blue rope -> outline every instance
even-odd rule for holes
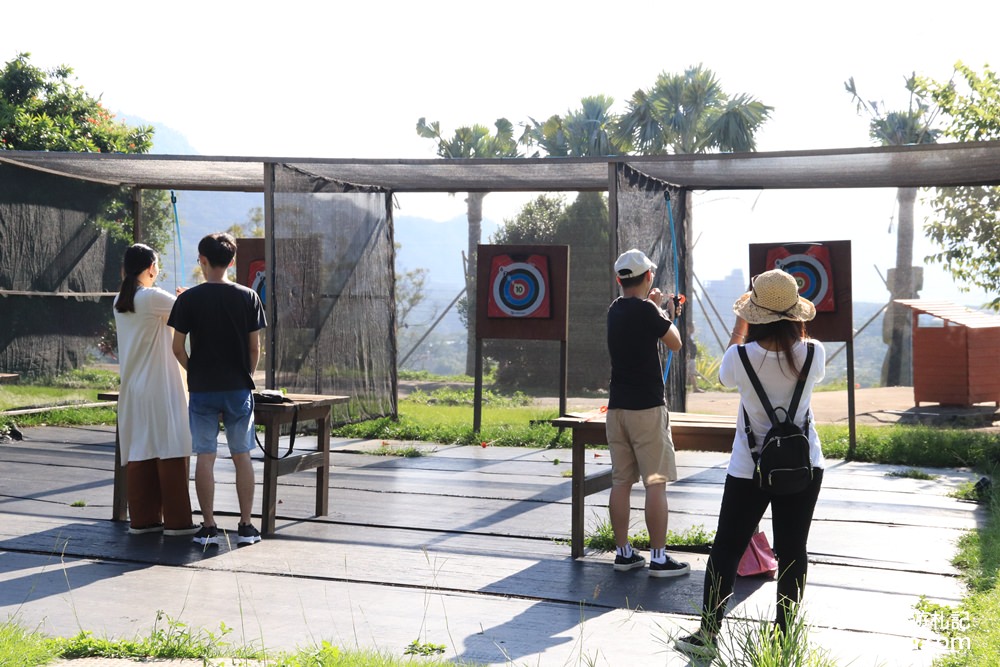
[[[177,199],[174,191],[170,190],[170,195],[173,208],[175,227],[176,242],[175,247],[175,270],[174,283],[175,289],[178,285],[178,275],[183,275],[183,248],[177,208]]]
[[[679,260],[675,228],[669,192],[665,192],[665,198],[668,215],[668,220],[671,236],[673,255],[674,281],[674,294],[679,293]],[[663,375],[664,384],[666,384],[673,356],[673,351],[669,349]]]

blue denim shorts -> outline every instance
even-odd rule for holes
[[[253,403],[251,389],[208,392],[191,392],[189,396],[189,422],[192,435],[192,449],[195,454],[213,454],[217,452],[220,418],[225,427],[225,432],[230,454],[234,455],[249,452],[255,448]]]

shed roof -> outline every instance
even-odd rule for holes
[[[973,328],[993,328],[1000,327],[1000,317],[967,308],[950,302],[915,299],[898,299],[893,302],[909,307],[917,313],[925,313],[953,324]]]
[[[700,155],[626,156],[587,158],[428,159],[423,160],[154,155],[13,151],[0,151],[0,161],[89,181],[151,189],[205,190],[263,192],[265,163],[284,163],[329,179],[359,185],[379,186],[397,192],[542,191],[607,190],[609,179],[609,164],[623,162],[641,172],[668,183],[694,189],[742,189],[920,187],[963,185],[1000,185],[1000,141],[912,146]]]

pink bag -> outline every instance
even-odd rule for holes
[[[763,575],[769,577],[773,577],[778,568],[776,557],[769,544],[765,533],[758,530],[752,537],[739,563],[737,572],[738,576],[750,576]]]

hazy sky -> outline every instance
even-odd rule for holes
[[[433,158],[434,144],[417,136],[414,125],[421,116],[440,121],[445,132],[472,122],[489,125],[501,115],[515,123],[576,109],[582,96],[605,93],[616,100],[618,112],[636,89],[649,87],[661,71],[678,72],[698,62],[714,70],[728,93],[749,93],[776,109],[757,139],[760,151],[868,146],[867,118],[858,116],[843,83],[853,75],[863,96],[905,108],[904,77],[914,71],[943,80],[958,59],[979,70],[987,63],[995,67],[1000,6],[980,0],[941,2],[757,2],[669,3],[662,0],[604,3],[582,1],[434,2],[397,1],[335,2],[70,2],[7,3],[3,12],[3,62],[27,50],[37,66],[71,65],[80,83],[113,111],[166,125],[182,133],[202,155],[358,158]],[[857,299],[884,300],[873,264],[883,271],[895,263],[894,190],[706,193],[696,201],[696,271],[703,281],[721,277],[732,267],[745,266],[747,242],[852,239]],[[464,214],[462,196],[401,195],[402,214],[445,220]],[[492,194],[485,201],[485,216],[497,220],[514,215],[527,196]],[[949,278],[938,270],[929,272],[924,297],[958,298]],[[914,253],[919,259],[931,248],[921,240]]]

